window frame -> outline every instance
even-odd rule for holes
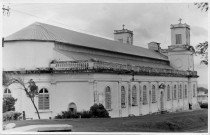
[[[182,44],[182,34],[176,34],[175,36],[176,40],[176,44]]]
[[[171,99],[171,91],[169,83],[167,86],[167,100],[170,101]]]
[[[182,99],[182,84],[180,84],[179,87],[179,99]]]
[[[132,106],[137,106],[138,105],[137,98],[137,89],[136,85],[133,85],[132,88],[132,95],[131,93],[132,97]],[[135,88],[135,89],[134,90],[134,88]]]
[[[111,110],[112,109],[111,102],[112,102],[112,98],[111,98],[111,87],[110,86],[107,86],[105,87],[105,107],[107,110]],[[109,92],[107,92],[107,88],[109,88]],[[109,96],[107,97],[107,96]],[[107,100],[108,100],[108,101]],[[107,103],[108,102],[108,103]]]
[[[143,105],[149,104],[148,103],[147,94],[148,96],[147,91],[147,86],[145,85],[143,85]]]
[[[126,108],[126,93],[125,86],[121,86],[121,108]],[[123,101],[124,98],[124,104],[123,104],[122,100]],[[124,95],[122,94],[123,92],[124,90]]]
[[[185,99],[186,98],[188,97],[188,93],[187,84],[185,84],[185,93],[184,91],[185,95]]]
[[[6,97],[12,97],[12,93],[10,89],[8,88],[6,88],[4,89],[3,98]]]
[[[193,84],[193,97],[196,97],[196,86],[197,85]]]
[[[176,100],[177,99],[177,95],[176,84],[175,84],[173,88],[173,93],[174,91],[173,95],[173,99]]]
[[[157,102],[156,97],[156,86],[154,85],[152,85],[152,103],[156,103]]]
[[[38,93],[38,110],[50,110],[50,94],[48,89],[46,88],[41,88]],[[42,91],[44,92],[39,92]]]

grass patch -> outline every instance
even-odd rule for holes
[[[197,129],[202,129],[202,127],[209,127],[207,126],[208,120],[208,110],[206,109],[202,109],[204,110],[199,110],[187,112],[170,113],[157,115],[138,116],[134,117],[118,118],[101,118],[79,119],[74,119],[52,120],[36,120],[18,121],[14,121],[18,127],[19,126],[31,125],[40,124],[69,124],[73,126],[73,131],[76,132],[181,132],[194,131]]]

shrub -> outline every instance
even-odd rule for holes
[[[3,113],[6,112],[10,111],[14,111],[15,110],[15,106],[14,108],[15,102],[18,100],[10,96],[8,97],[4,97],[3,100]]]
[[[78,114],[74,112],[70,111],[63,111],[61,115],[62,119],[75,118],[79,118]]]
[[[208,108],[208,103],[201,103],[200,106],[202,108]]]
[[[90,111],[81,111],[83,112],[79,112],[79,114],[81,117],[82,118],[91,118],[92,117],[92,113],[91,115]]]
[[[110,117],[109,114],[102,104],[94,104],[94,105],[90,107],[90,111],[83,111],[75,113],[76,112],[68,111],[62,111],[60,115],[59,113],[56,117],[55,115],[55,119],[62,119],[77,118],[108,118]]]
[[[94,104],[94,105],[90,107],[90,112],[92,115],[92,117],[99,118],[109,118],[110,117],[108,112],[104,107],[102,104]]]
[[[4,113],[3,114],[3,121],[12,120],[18,120],[18,119],[21,114],[21,113],[13,111],[9,111]]]

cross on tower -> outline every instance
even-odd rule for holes
[[[181,18],[177,21],[181,21],[179,23],[181,24],[182,19]]]
[[[123,25],[123,31],[125,26],[123,23],[122,27]]]

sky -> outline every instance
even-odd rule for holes
[[[96,3],[81,3],[18,3],[7,3],[7,2],[3,4],[10,7],[10,16],[3,15],[3,38],[29,25],[34,22],[40,22],[50,24],[85,33],[110,39],[113,39],[114,30],[122,29],[122,25],[124,24],[126,29],[133,31],[134,35],[134,45],[143,47],[147,48],[147,43],[153,41],[161,43],[161,48],[165,49],[171,44],[170,29],[170,25],[178,23],[179,18],[182,18],[182,23],[187,23],[191,28],[191,45],[195,47],[198,43],[203,42],[208,40],[208,13],[200,10],[192,3]],[[195,70],[197,70],[199,75],[198,82],[200,84],[207,84],[208,74],[207,75],[208,69],[206,65],[200,65],[200,57],[196,55],[195,60]]]

